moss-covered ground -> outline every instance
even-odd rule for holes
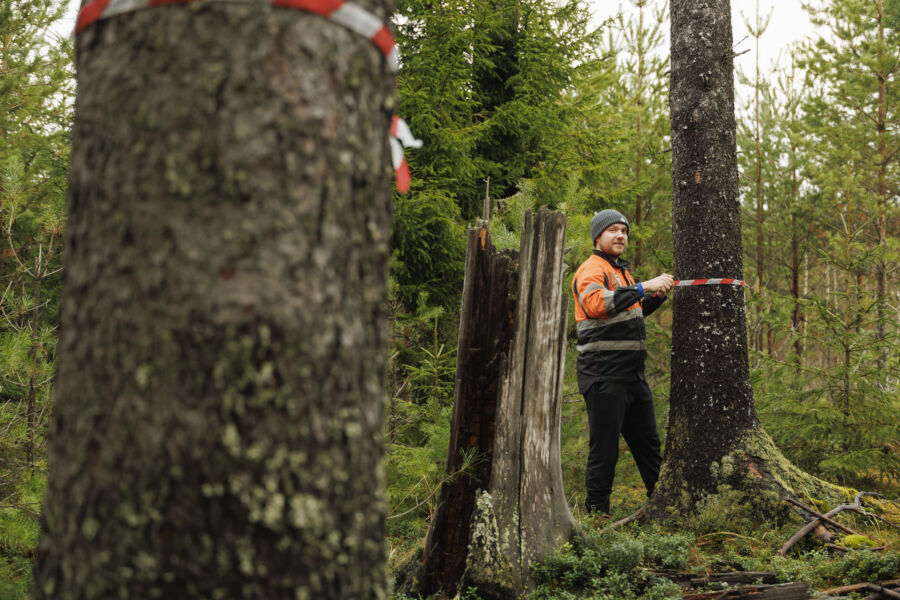
[[[875,520],[849,514],[838,519],[864,534],[869,541],[857,548],[862,540],[838,536],[837,541],[848,548],[843,551],[827,549],[810,534],[783,557],[776,552],[804,524],[799,516],[776,526],[750,511],[740,511],[739,498],[729,496],[729,492],[711,501],[701,513],[682,525],[631,523],[616,529],[606,529],[610,523],[631,514],[641,507],[645,499],[642,483],[627,450],[623,449],[617,476],[611,518],[586,515],[580,505],[577,491],[571,492],[570,503],[581,527],[581,535],[533,570],[537,585],[529,600],[632,600],[674,600],[682,597],[680,586],[665,577],[664,573],[689,572],[698,576],[735,571],[774,571],[777,582],[805,581],[815,593],[838,586],[900,577],[900,531]],[[393,565],[419,548],[425,532],[424,528],[401,536],[397,529],[389,540]],[[842,596],[848,599],[863,598],[867,593]],[[885,546],[883,550],[864,549],[865,545]],[[395,600],[407,600],[398,594]]]
[[[626,444],[622,441],[609,518],[587,515],[584,509],[584,471],[587,454],[588,435],[585,406],[574,384],[574,356],[568,356],[562,424],[562,470],[569,504],[580,526],[581,537],[574,539],[541,565],[533,566],[537,585],[529,600],[657,600],[681,598],[681,588],[660,574],[666,572],[690,572],[698,576],[735,571],[773,571],[778,582],[806,581],[815,595],[828,588],[862,582],[900,578],[900,531],[880,521],[845,512],[836,519],[865,535],[865,541],[841,534],[834,540],[846,550],[827,549],[810,534],[783,556],[778,555],[779,548],[806,523],[794,512],[786,519],[771,520],[774,510],[761,510],[758,497],[749,502],[742,492],[724,487],[707,501],[697,515],[679,523],[648,524],[635,522],[609,531],[607,525],[635,513],[646,501],[646,492]],[[393,569],[421,549],[428,519],[421,516],[406,520],[389,520],[390,565]],[[800,497],[822,513],[834,507],[835,498],[817,498],[815,480],[794,468],[788,472],[793,487],[803,488]],[[647,365],[657,405],[658,426],[664,435],[667,381],[662,368],[652,371],[652,365]],[[881,515],[900,525],[900,505],[886,502],[877,507]],[[851,502],[856,490],[829,486],[845,502]],[[863,597],[869,592],[842,596],[850,600]],[[770,502],[784,504],[774,494]],[[394,595],[395,600],[407,600],[403,595]],[[899,500],[896,493],[882,490]],[[877,551],[865,546],[885,547]],[[866,500],[867,510],[875,507]],[[478,594],[467,594],[473,600]]]

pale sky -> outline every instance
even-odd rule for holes
[[[761,75],[765,77],[766,73],[771,71],[777,60],[783,65],[789,60],[791,46],[813,35],[815,31],[808,14],[802,7],[799,0],[732,0],[731,5],[732,10],[733,38],[736,45],[735,52],[740,53],[750,50],[735,58],[735,71],[741,70],[751,78],[755,72],[756,50],[756,40],[751,36],[745,22],[749,21],[755,28],[755,18],[758,2],[762,23],[769,14],[769,23],[760,39],[759,60]],[[621,11],[627,14],[637,11],[630,0],[591,0],[595,23],[599,23]],[[654,4],[658,7],[663,0],[655,0]],[[742,95],[742,89],[737,89],[738,95]]]
[[[801,6],[801,0],[732,0],[733,34],[736,45],[735,52],[750,50],[735,59],[735,69],[741,68],[749,75],[753,74],[755,68],[756,52],[755,41],[753,37],[742,40],[748,33],[744,20],[754,21],[758,2],[761,15],[771,14],[770,22],[760,41],[760,67],[763,73],[771,69],[776,60],[786,61],[789,54],[791,45],[812,35],[814,30],[807,13]],[[590,0],[596,23],[622,10],[626,12],[635,10],[630,0]],[[69,0],[69,11],[59,30],[68,36],[73,29],[78,9],[81,4],[81,0]],[[664,0],[656,0],[656,6]]]

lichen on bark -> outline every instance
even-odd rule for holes
[[[490,494],[484,490],[477,498],[470,529],[470,539],[465,569],[459,585],[460,590],[477,589],[480,596],[497,600],[507,598],[511,600],[516,598],[512,564],[507,557],[521,554],[517,550],[514,554],[508,546],[513,542],[508,536],[501,536],[494,513],[493,502]]]

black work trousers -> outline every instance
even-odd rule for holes
[[[619,434],[623,436],[635,460],[649,497],[657,481],[662,460],[660,451],[661,445],[656,423],[654,407],[650,389],[645,380],[623,382],[615,381],[600,381],[593,384],[584,396],[586,401],[590,434],[589,450],[586,473],[586,504],[589,511],[609,512],[609,500],[619,453]]]

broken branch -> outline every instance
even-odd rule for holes
[[[827,516],[820,513],[800,502],[789,497],[784,500],[798,507],[824,522],[845,532],[852,535],[863,535],[856,531],[834,520]]]

